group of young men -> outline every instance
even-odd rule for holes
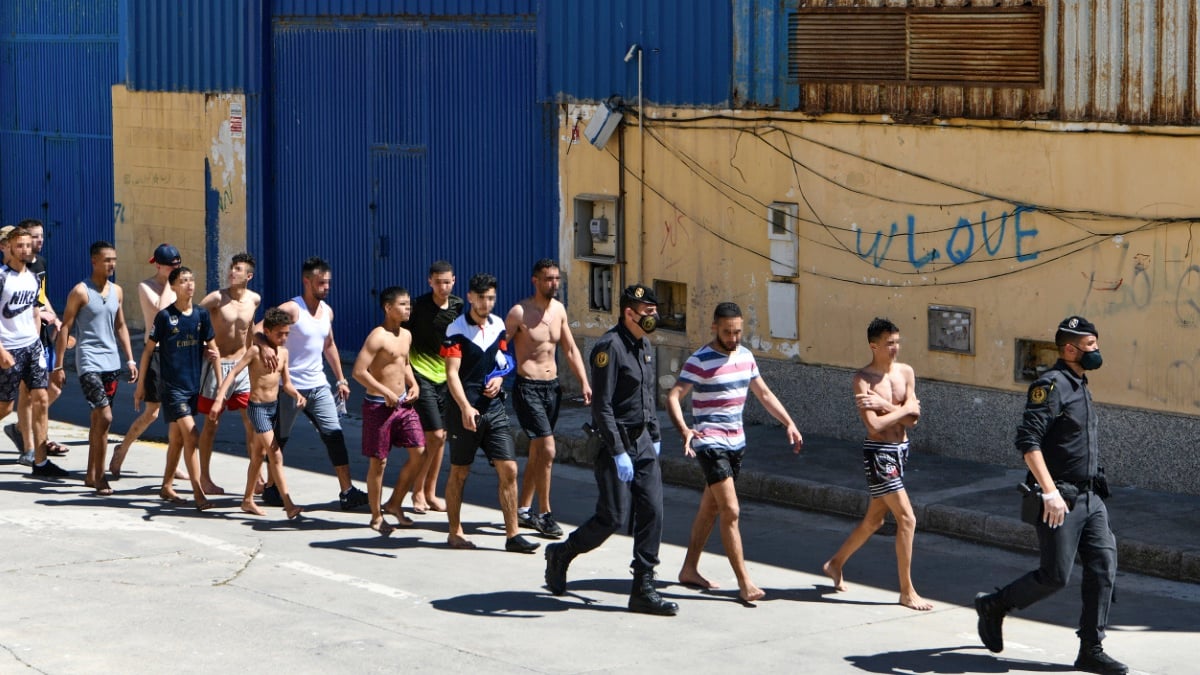
[[[436,261],[428,271],[429,292],[415,299],[398,286],[379,293],[383,321],[366,337],[351,374],[364,387],[362,449],[370,464],[365,494],[353,486],[338,407],[350,394],[333,334],[329,263],[312,257],[301,265],[303,292],[255,320],[262,299],[248,288],[256,263],[247,253],[232,257],[227,286],[194,303],[195,279],[174,247],[163,243],[153,253],[156,274],[138,285],[147,334],[141,359],[135,361],[122,308],[123,290],[112,281],[117,250],[105,241],[91,245],[92,274],[71,289],[52,351],[44,351],[42,326],[59,324],[30,265],[39,239],[26,223],[0,231],[4,260],[0,277],[0,419],[10,413],[19,392],[30,400],[30,422],[8,433],[37,477],[68,476],[48,459],[47,406],[65,381],[64,354],[73,344],[80,385],[92,409],[86,483],[102,495],[113,493],[104,471],[112,405],[124,353],[136,407],[147,404],[115,452],[107,472],[117,479],[132,443],[162,411],[170,427],[161,498],[183,504],[172,485],[182,456],[197,509],[211,508],[208,494],[223,493],[210,474],[212,442],[223,410],[242,410],[250,459],[241,510],[262,516],[255,497],[295,518],[302,512],[288,492],[281,454],[300,411],[313,422],[333,464],[344,510],[370,505],[370,526],[386,537],[397,526],[413,526],[402,505],[411,492],[411,512],[447,511],[449,548],[474,549],[460,521],[463,492],[471,464],[480,449],[497,473],[507,552],[532,553],[540,546],[518,533],[523,526],[552,539],[564,535],[549,507],[554,435],[562,394],[557,365],[558,349],[579,381],[584,403],[591,407],[598,495],[595,513],[560,543],[546,547],[545,583],[555,596],[566,593],[569,563],[627,526],[635,539],[629,610],[669,616],[680,610],[655,590],[663,512],[657,361],[649,337],[659,326],[655,290],[636,283],[621,292],[619,322],[594,343],[587,371],[557,293],[562,279],[556,261],[540,259],[531,270],[534,293],[511,308],[503,320],[493,313],[499,280],[486,272],[470,277],[466,302],[452,293],[456,281],[451,263]],[[1002,650],[1002,617],[1064,587],[1077,551],[1085,561],[1079,669],[1106,674],[1127,671],[1101,649],[1116,564],[1085,371],[1099,367],[1098,330],[1083,317],[1068,317],[1058,328],[1059,362],[1031,387],[1017,443],[1030,469],[1029,483],[1046,502],[1038,525],[1042,567],[997,592],[976,598],[980,638],[991,651]],[[683,439],[684,454],[697,460],[706,481],[678,581],[707,590],[718,586],[699,572],[699,557],[717,522],[743,601],[751,604],[766,594],[749,579],[742,550],[735,483],[746,447],[741,413],[750,391],[784,427],[788,445],[798,454],[804,439],[782,404],[763,381],[752,353],[742,345],[743,319],[738,305],[724,301],[713,310],[712,340],[689,357],[667,397],[668,414]],[[913,368],[898,361],[900,328],[886,319],[875,319],[866,330],[873,360],[853,375],[854,400],[866,431],[862,461],[871,499],[865,516],[823,568],[838,591],[845,590],[844,568],[891,512],[897,524],[896,549],[901,605],[921,611],[933,608],[914,589],[910,571],[916,520],[903,482],[909,431],[922,417]],[[514,370],[513,409],[531,443],[521,489],[503,381]],[[384,502],[382,480],[392,447],[409,451],[389,499]],[[451,466],[443,502],[435,493],[446,443]],[[682,400],[691,395],[692,425],[684,417]],[[325,363],[336,377],[335,391],[326,380]],[[197,431],[196,414],[208,415],[203,432]]]

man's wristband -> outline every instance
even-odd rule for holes
[[[1049,501],[1055,497],[1059,495],[1059,491],[1057,489],[1051,492],[1046,492],[1042,493],[1041,497],[1043,501]]]
[[[51,372],[56,372],[65,370],[63,366],[56,366],[58,367],[53,368]]]
[[[342,379],[337,380],[336,385],[339,386],[348,386],[349,383],[347,379],[344,378]]]
[[[127,367],[128,366],[135,366],[137,365],[137,361],[131,359],[126,362]]]

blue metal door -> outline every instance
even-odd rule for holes
[[[295,294],[301,259],[317,254],[329,260],[334,270],[332,298],[340,343],[355,346],[380,318],[375,292],[389,285],[404,285],[416,296],[426,291],[427,266],[438,258],[453,262],[459,281],[456,292],[465,296],[467,278],[477,272],[491,272],[500,279],[498,314],[529,291],[529,269],[536,258],[556,255],[558,213],[545,204],[555,204],[554,115],[536,100],[536,41],[532,17],[493,17],[458,18],[276,18],[273,25],[272,146],[269,175],[270,221],[264,232],[266,301],[273,304]]]

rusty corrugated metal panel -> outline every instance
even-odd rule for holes
[[[908,77],[911,82],[971,83],[1016,86],[1042,86],[1042,8],[1029,7],[999,11],[911,12],[907,14],[908,48]]]
[[[1031,7],[1023,0],[871,0],[860,1],[854,11],[867,14],[882,7],[922,15],[1020,14],[1037,10],[1041,17],[1041,85],[1022,89],[1010,85],[975,91],[949,84],[936,86],[888,85],[853,81],[861,76],[795,80],[773,91],[775,100],[788,100],[787,87],[793,87],[799,109],[812,114],[832,112],[885,113],[900,117],[956,116],[1168,124],[1194,124],[1200,117],[1200,31],[1198,27],[1200,8],[1195,0],[1033,0]],[[805,12],[836,12],[851,3],[844,0],[810,0],[800,9]],[[779,68],[765,57],[756,62],[761,69]],[[780,22],[789,19],[789,9],[776,9]],[[738,25],[738,46],[747,41],[741,34],[747,27]],[[750,100],[752,104],[771,105],[769,101]],[[765,80],[767,76],[756,73],[752,79]],[[949,60],[956,67],[961,58]],[[918,59],[918,71],[926,66]],[[745,0],[757,6],[760,0]]]
[[[904,12],[868,9],[860,11],[805,11],[793,13],[789,18],[788,33],[788,75],[790,79],[809,82],[828,81],[841,83],[857,80],[872,82],[901,81],[906,77],[905,59],[906,19]]]

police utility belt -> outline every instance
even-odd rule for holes
[[[1097,477],[1081,481],[1055,481],[1055,485],[1059,493],[1069,510],[1073,510],[1079,495],[1086,492],[1092,492],[1102,499],[1108,499],[1110,493],[1102,466],[1098,471]],[[1030,475],[1025,482],[1020,483],[1018,487],[1022,495],[1021,512],[1021,521],[1034,525],[1042,521],[1044,504],[1043,491]]]

